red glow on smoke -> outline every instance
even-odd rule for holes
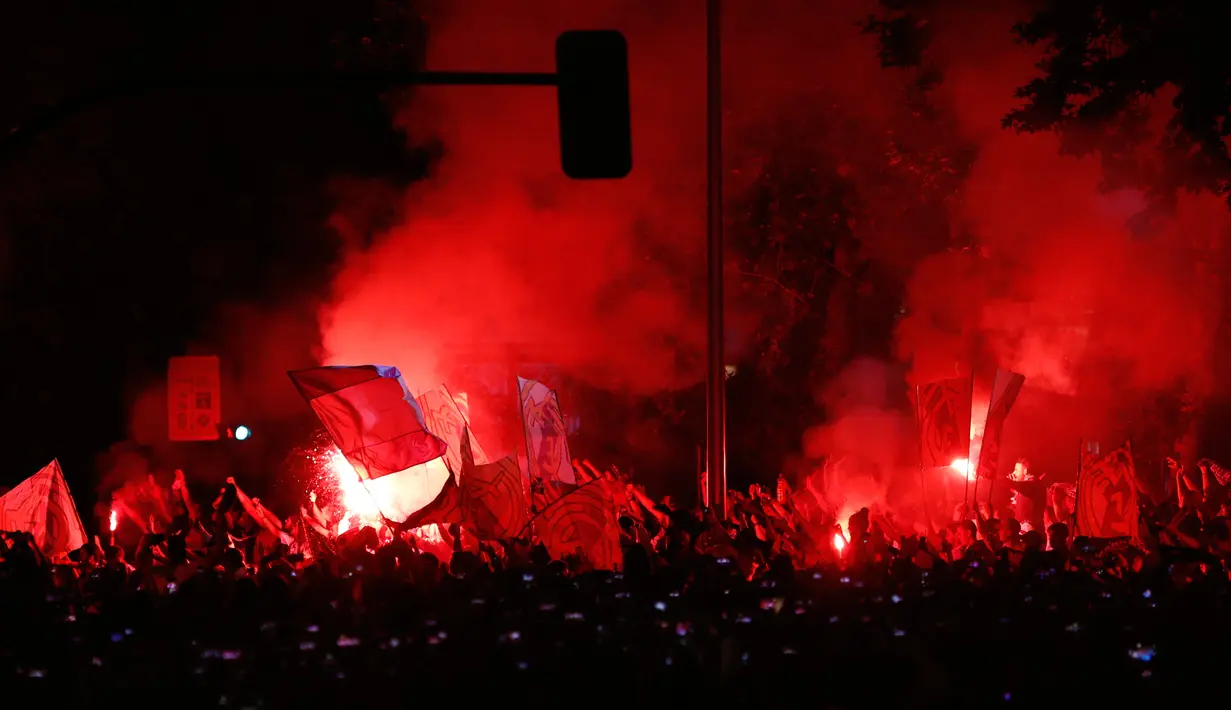
[[[930,58],[945,79],[927,97],[939,119],[922,119],[904,106],[918,74],[879,66],[875,38],[861,33],[857,24],[880,7],[875,1],[724,3],[725,192],[730,206],[773,167],[770,145],[809,155],[853,185],[862,214],[852,221],[857,248],[850,258],[880,281],[848,269],[858,293],[903,293],[891,363],[842,359],[816,375],[818,423],[801,444],[807,458],[850,456],[861,499],[893,501],[896,471],[912,457],[913,420],[898,403],[903,378],[919,383],[1000,365],[1028,376],[1001,447],[1005,459],[1048,446],[1070,450],[1080,436],[1110,422],[1129,391],[1167,388],[1187,376],[1200,392],[1212,390],[1213,354],[1222,293],[1217,264],[1201,264],[1201,254],[1213,254],[1231,221],[1217,196],[1180,195],[1175,214],[1146,235],[1132,235],[1125,224],[1146,202],[1138,191],[1105,192],[1099,160],[1060,155],[1056,136],[1005,132],[998,121],[1015,104],[1014,90],[1036,74],[1037,50],[1015,43],[1010,31],[1027,7],[963,3],[934,9]],[[333,223],[347,245],[327,306],[308,303],[277,311],[228,307],[213,338],[233,369],[226,376],[248,406],[269,406],[271,417],[304,411],[282,372],[305,364],[301,334],[305,313],[320,330],[323,362],[397,364],[415,392],[450,382],[457,349],[503,353],[509,345],[528,344],[590,383],[642,394],[692,385],[703,379],[704,215],[704,12],[700,3],[456,1],[430,13],[429,68],[551,71],[554,37],[564,29],[611,27],[625,32],[630,48],[635,168],[622,182],[570,182],[560,174],[553,92],[539,89],[424,88],[389,99],[412,145],[438,138],[445,153],[428,178],[404,190],[358,178],[338,182]],[[915,192],[884,180],[890,153],[936,144],[951,156],[975,156],[953,193],[929,207],[936,223],[921,226],[914,219]],[[742,297],[734,262],[729,269],[727,322],[752,333],[767,321],[767,299]],[[157,395],[139,429],[145,442],[159,439],[165,410]],[[977,463],[986,398],[974,403],[971,460]],[[793,239],[813,238],[786,221],[773,227]],[[1151,131],[1168,118],[1167,96],[1160,96]],[[393,226],[375,225],[366,214],[396,214]],[[752,218],[731,209],[731,232]]]

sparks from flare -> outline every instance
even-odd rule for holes
[[[377,528],[382,522],[382,517],[374,499],[364,486],[353,467],[338,448],[334,446],[327,451],[324,466],[332,475],[337,494],[337,498],[343,513],[338,525],[338,535],[347,532],[356,521],[361,526],[366,525]]]
[[[331,519],[337,520],[335,535],[341,535],[351,530],[366,527],[380,528],[384,521],[376,500],[362,482],[354,468],[325,432],[319,432],[314,438],[314,443],[302,452],[309,466],[311,480],[307,482],[307,487],[316,491]],[[438,543],[443,540],[435,524],[411,531],[415,536],[425,541]]]

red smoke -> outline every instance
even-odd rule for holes
[[[1028,375],[1028,384],[1066,394],[1108,395],[1112,368],[1122,377],[1118,386],[1157,390],[1172,387],[1180,376],[1195,379],[1199,390],[1208,392],[1214,332],[1218,316],[1218,290],[1204,289],[1195,276],[1197,265],[1229,224],[1225,207],[1215,196],[1181,196],[1176,217],[1137,237],[1128,230],[1129,219],[1147,205],[1143,195],[1133,190],[1100,191],[1104,175],[1096,158],[1062,157],[1054,134],[1020,135],[999,129],[999,118],[1014,105],[1013,90],[1032,75],[1037,53],[1010,41],[1011,15],[999,12],[979,18],[968,14],[936,23],[936,52],[945,74],[943,90],[964,137],[978,144],[977,160],[950,215],[955,234],[969,235],[976,249],[932,255],[917,266],[908,290],[908,316],[898,331],[899,354],[914,358],[916,378],[924,380],[951,375],[953,361],[968,361],[977,334],[996,363]],[[1155,100],[1156,130],[1169,117],[1169,105]]]
[[[353,243],[344,256],[329,305],[319,312],[324,362],[397,364],[416,391],[435,386],[450,377],[454,349],[529,343],[592,384],[645,393],[699,383],[704,342],[704,8],[701,2],[616,1],[515,3],[468,0],[444,3],[430,16],[429,69],[552,71],[554,39],[563,29],[614,28],[625,31],[630,47],[635,168],[625,182],[570,182],[559,169],[554,93],[542,88],[422,88],[392,99],[411,145],[439,138],[446,150],[430,178],[400,195],[381,185],[350,184],[334,220],[344,234],[372,202],[393,202],[400,219],[366,248]],[[1000,129],[999,120],[1014,104],[1013,91],[1036,72],[1037,50],[1016,45],[1011,35],[1014,11],[961,7],[934,17],[931,56],[945,76],[933,95],[944,143],[974,147],[975,165],[947,206],[951,250],[916,258],[929,237],[885,212],[915,196],[877,190],[890,145],[911,139],[902,121],[914,71],[881,68],[875,38],[861,33],[858,22],[879,9],[872,0],[831,3],[788,0],[770,3],[725,3],[724,66],[728,205],[766,165],[765,145],[786,134],[803,153],[821,156],[861,189],[871,214],[856,226],[863,259],[902,275],[905,314],[895,334],[896,352],[916,382],[968,373],[973,356],[982,372],[997,364],[1027,374],[1029,385],[1084,398],[1080,415],[1050,412],[1076,440],[1084,427],[1106,422],[1121,371],[1134,388],[1163,388],[1182,375],[1207,383],[1221,291],[1194,280],[1194,245],[1209,246],[1227,230],[1226,208],[1214,197],[1182,196],[1177,216],[1143,239],[1134,238],[1125,224],[1146,202],[1135,192],[1102,193],[1097,161],[1060,156],[1054,135],[1019,135]],[[897,370],[859,365],[838,383],[881,381],[886,393],[848,406],[824,400],[833,421],[808,441],[809,452],[866,454],[879,461],[910,433],[895,403],[902,380]],[[273,333],[257,326],[234,343],[232,357],[252,360],[234,382],[257,395],[298,407],[281,371],[304,364],[302,348],[284,344],[301,319],[279,314]],[[1024,393],[1006,431],[1005,459],[1034,442],[1013,428],[1042,400]],[[732,296],[727,320],[756,326],[765,304]],[[811,131],[815,117],[839,118]],[[729,293],[739,293],[733,269]]]
[[[441,139],[447,153],[430,179],[412,188],[402,200],[404,220],[368,250],[351,252],[335,285],[336,300],[323,316],[323,343],[330,363],[387,362],[399,364],[413,389],[429,388],[449,377],[452,351],[490,348],[498,355],[506,344],[532,345],[557,363],[595,382],[648,392],[696,381],[703,336],[702,290],[696,284],[703,265],[703,36],[683,31],[674,17],[621,23],[620,3],[598,3],[579,12],[569,3],[536,3],[530,6],[491,2],[452,3],[430,18],[429,68],[529,71],[554,71],[554,39],[565,28],[616,26],[629,31],[636,166],[631,178],[618,182],[571,182],[559,168],[554,90],[538,88],[424,88],[406,100],[398,114],[412,140]]]
[[[448,150],[436,174],[404,196],[404,221],[370,250],[351,254],[337,285],[337,301],[324,317],[324,345],[331,362],[397,361],[419,388],[447,377],[451,344],[549,343],[558,363],[593,383],[644,393],[694,384],[702,379],[704,279],[704,7],[702,3],[603,2],[514,4],[489,1],[452,2],[430,17],[429,68],[552,71],[554,38],[567,28],[617,28],[629,41],[635,165],[631,178],[617,183],[570,183],[559,169],[554,97],[550,89],[420,89],[407,99],[400,115],[412,139],[441,138]],[[735,195],[758,173],[763,156],[743,148],[752,133],[778,130],[781,119],[812,115],[816,103],[849,105],[852,115],[884,116],[903,79],[879,68],[874,40],[859,33],[856,23],[875,7],[872,2],[835,8],[795,0],[767,5],[726,4],[724,54],[728,195]],[[734,299],[728,319],[754,323],[763,304]],[[830,136],[804,136],[806,141],[827,142]]]

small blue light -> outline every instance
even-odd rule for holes
[[[249,438],[252,433],[248,427],[242,425],[235,428],[234,433],[234,437],[236,440],[243,441]]]

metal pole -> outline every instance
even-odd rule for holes
[[[54,104],[43,112],[18,125],[0,127],[0,156],[30,142],[32,138],[72,116],[102,104],[172,91],[187,92],[201,91],[258,92],[303,89],[331,89],[342,90],[363,87],[378,89],[417,85],[478,86],[556,86],[558,81],[555,73],[452,72],[446,71],[417,72],[412,70],[264,72],[247,70],[242,72],[218,72],[202,74],[168,75],[155,75],[115,82]]]
[[[707,104],[708,264],[707,441],[707,467],[709,486],[709,505],[723,521],[726,517],[725,391],[724,332],[724,272],[723,235],[721,57],[720,0],[707,0]]]

